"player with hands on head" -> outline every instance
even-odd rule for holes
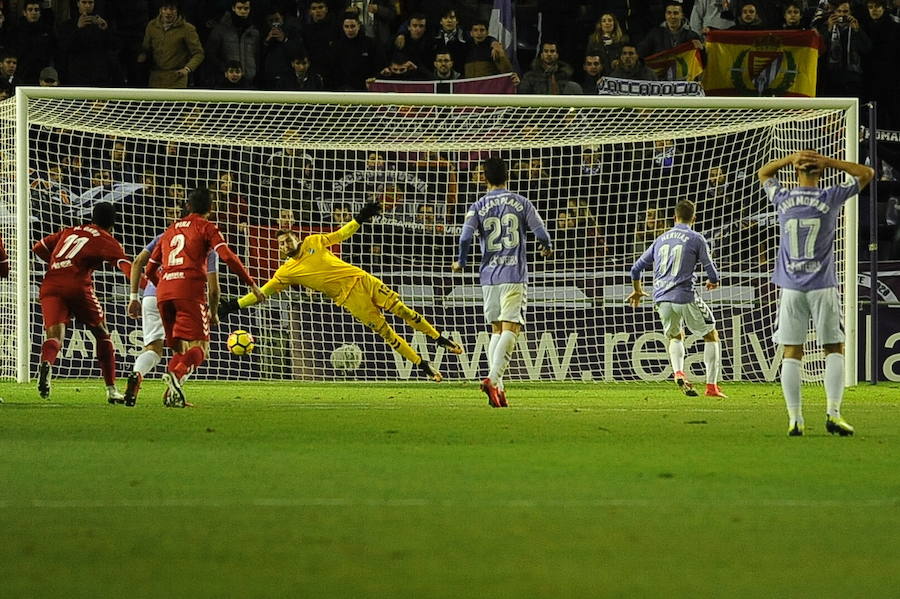
[[[384,312],[389,312],[435,341],[440,346],[455,354],[462,354],[462,347],[440,334],[422,315],[405,305],[398,293],[387,286],[381,280],[360,268],[341,260],[328,249],[355,234],[360,226],[380,213],[381,207],[377,201],[364,203],[357,216],[339,229],[327,234],[311,234],[301,240],[296,231],[280,230],[277,234],[279,249],[286,261],[262,287],[262,293],[266,296],[274,295],[292,286],[298,285],[323,293],[337,305],[347,310],[358,320],[378,334],[396,352],[417,366],[422,374],[439,383],[443,377],[430,362],[423,359],[404,338],[400,337],[385,319]],[[220,318],[258,303],[258,297],[249,294],[241,298],[234,298],[220,306]]]
[[[843,436],[853,435],[854,429],[842,416],[840,411],[844,392],[844,332],[834,257],[835,232],[841,208],[847,200],[858,194],[874,178],[874,170],[867,166],[830,158],[810,150],[803,150],[769,162],[759,170],[758,177],[777,214],[780,231],[780,241],[772,283],[781,288],[774,341],[784,346],[781,373],[781,384],[789,417],[788,436],[803,436],[805,430],[802,409],[801,385],[803,348],[811,319],[815,330],[817,342],[823,347],[825,358],[824,384],[826,396],[826,432]],[[829,167],[851,176],[842,183],[825,189],[819,188],[819,181]],[[775,178],[780,170],[793,165],[799,185],[788,190]]]
[[[685,351],[683,326],[687,326],[693,334],[704,336],[704,363],[706,374],[706,396],[727,398],[717,384],[721,366],[721,348],[715,320],[709,307],[694,290],[695,272],[698,265],[702,266],[708,277],[704,285],[708,291],[719,287],[719,274],[709,252],[708,244],[703,235],[691,229],[696,217],[694,202],[682,200],[675,206],[675,223],[672,229],[657,237],[631,268],[633,290],[626,300],[632,308],[638,308],[643,297],[650,297],[644,290],[640,274],[649,267],[653,268],[653,300],[669,341],[667,348],[676,383],[685,395],[693,397],[698,395],[684,372]]]
[[[506,162],[500,157],[490,157],[483,162],[484,177],[487,183],[487,192],[468,209],[462,229],[458,257],[450,267],[455,272],[461,272],[466,265],[475,234],[479,233],[482,256],[480,267],[480,281],[484,303],[483,313],[492,330],[488,350],[489,374],[481,381],[481,390],[486,394],[490,407],[508,407],[503,377],[512,357],[517,338],[525,323],[528,277],[526,231],[530,230],[537,239],[541,255],[546,258],[552,255],[552,243],[543,221],[530,201],[526,198],[507,189],[508,173]]]
[[[229,248],[215,224],[207,219],[212,210],[211,194],[207,188],[198,188],[191,191],[187,199],[187,215],[173,223],[163,234],[150,256],[145,274],[148,280],[156,286],[157,302],[167,344],[174,352],[163,378],[168,387],[163,404],[168,407],[184,407],[188,406],[182,385],[186,377],[202,364],[208,351],[210,326],[218,323],[217,315],[218,297],[215,288],[207,301],[208,257],[211,250],[251,289],[251,294],[262,302],[265,297],[234,252]],[[134,312],[137,296],[131,295],[130,310]]]
[[[114,264],[128,277],[132,265],[125,255],[123,247],[111,234],[116,221],[116,207],[109,202],[99,202],[93,205],[91,222],[63,229],[38,241],[32,248],[33,253],[49,265],[40,287],[40,299],[45,331],[45,340],[42,344],[37,386],[40,396],[45,399],[50,398],[52,368],[62,347],[66,329],[73,316],[88,327],[95,339],[96,354],[105,383],[109,404],[121,403],[124,396],[115,388],[115,351],[103,312],[93,287],[92,272],[106,262]]]

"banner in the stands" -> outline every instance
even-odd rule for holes
[[[647,81],[604,77],[598,84],[598,94],[603,95],[613,95],[670,96],[705,96],[703,88],[699,83],[690,81]]]

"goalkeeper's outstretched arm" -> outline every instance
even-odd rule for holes
[[[250,307],[256,304],[260,303],[260,299],[252,292],[240,298],[231,298],[226,301],[219,304],[218,311],[218,316],[220,321],[230,314]],[[279,293],[291,285],[283,283],[275,277],[264,284],[260,290],[266,298],[270,297]]]

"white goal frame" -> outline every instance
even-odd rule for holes
[[[29,122],[29,100],[36,99],[162,101],[198,101],[256,103],[292,103],[354,105],[428,105],[501,107],[607,107],[611,108],[762,109],[784,108],[842,110],[846,120],[846,141],[843,160],[856,163],[858,156],[858,100],[854,98],[752,98],[730,97],[643,97],[579,96],[396,94],[312,92],[312,93],[205,90],[17,87],[15,99],[15,120],[16,226],[19,232],[14,243],[16,262],[16,380],[20,383],[28,382],[31,339],[31,324],[29,320],[29,266],[31,249],[28,234],[30,201],[28,171],[29,141],[27,133]],[[858,202],[855,196],[844,207],[844,239],[843,304],[847,351],[845,358],[845,385],[857,385],[857,248]]]

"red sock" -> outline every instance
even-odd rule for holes
[[[56,339],[48,339],[42,344],[41,355],[41,362],[45,361],[52,364],[55,363],[58,354],[61,349],[61,343]]]
[[[189,371],[199,366],[205,360],[205,353],[201,347],[195,346],[186,351],[184,354],[176,354],[170,361],[168,367],[169,372],[177,376],[179,380],[185,376]]]
[[[107,386],[114,384],[116,378],[115,355],[114,347],[110,338],[103,338],[98,340],[96,353],[104,380]]]

